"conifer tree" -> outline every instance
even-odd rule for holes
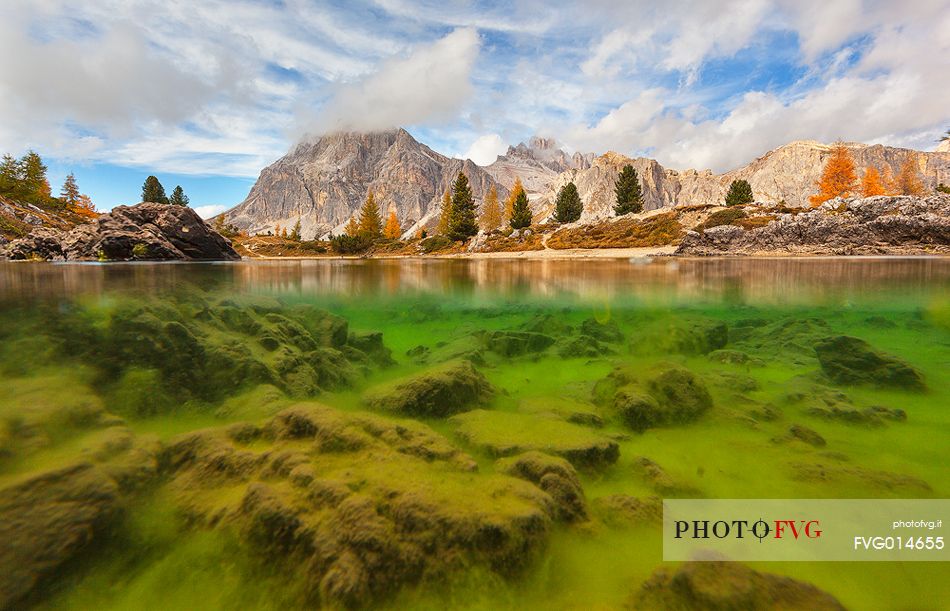
[[[94,218],[98,216],[96,212],[95,206],[89,196],[85,194],[81,194],[74,211],[84,216]]]
[[[277,238],[281,236],[281,226],[278,222],[277,224],[276,222],[274,230],[274,234]]]
[[[17,190],[21,177],[21,166],[19,160],[9,154],[5,154],[0,162],[0,193],[7,194],[12,193]]]
[[[882,175],[882,181],[886,195],[896,195],[900,194],[898,184],[894,176],[890,164],[885,163]]]
[[[517,177],[508,196],[505,201],[503,223],[510,223],[513,213],[514,204],[520,193],[524,192],[524,187],[519,177]]]
[[[189,198],[185,195],[183,190],[181,186],[177,185],[173,191],[171,196],[168,200],[169,204],[180,206],[188,206],[189,202]]]
[[[577,190],[576,186],[573,182],[569,182],[560,189],[556,198],[555,211],[555,220],[561,223],[568,223],[576,221],[580,218],[583,210],[583,206]]]
[[[370,241],[378,240],[382,235],[382,221],[379,208],[372,190],[367,194],[367,198],[360,211],[359,228],[359,235]]]
[[[344,233],[348,236],[354,238],[360,235],[360,227],[358,222],[355,217],[351,217],[348,222],[344,229]]]
[[[460,172],[453,185],[452,203],[449,228],[449,238],[458,241],[465,240],[478,233],[478,226],[476,218],[476,207],[468,178],[464,173]]]
[[[299,216],[290,233],[290,239],[297,242],[301,241],[301,222]]]
[[[280,236],[283,240],[288,238],[288,232],[286,227],[282,227]]]
[[[837,197],[849,197],[857,190],[857,178],[854,161],[849,149],[842,142],[837,142],[832,149],[831,155],[825,165],[820,181],[818,182],[819,192],[810,198],[811,206],[816,207],[827,201]]]
[[[142,194],[142,202],[148,202],[168,204],[169,202],[164,189],[159,180],[154,176],[148,176],[143,185]]]
[[[70,172],[67,176],[62,187],[60,197],[66,207],[71,209],[76,207],[78,204],[81,196],[74,174]]]
[[[900,195],[913,195],[918,196],[923,195],[925,190],[923,185],[919,178],[916,166],[916,162],[915,155],[908,155],[901,167],[901,170],[897,180]]]
[[[391,209],[383,232],[383,236],[388,239],[397,240],[401,237],[402,233],[401,227],[394,209]]]
[[[751,186],[746,180],[739,179],[732,182],[725,198],[725,206],[731,206],[746,205],[754,202],[754,198]]]
[[[492,185],[485,199],[480,220],[480,226],[484,231],[489,232],[496,230],[502,225],[502,219],[496,187]]]
[[[444,193],[441,204],[439,220],[436,231],[438,235],[447,236],[450,230],[450,222],[452,211],[452,198],[450,193],[448,190]]]
[[[49,200],[51,191],[47,176],[47,168],[38,154],[31,150],[20,160],[20,168],[22,191],[24,196],[28,199],[41,202],[45,202]]]
[[[872,197],[886,194],[886,190],[880,174],[876,167],[871,166],[865,170],[861,183],[861,193],[863,197]]]
[[[518,194],[513,204],[511,217],[509,223],[512,229],[520,229],[530,227],[532,219],[532,214],[528,204],[527,194],[522,188]]]
[[[631,165],[627,165],[622,169],[615,186],[615,191],[617,204],[614,207],[614,211],[617,216],[621,216],[632,213],[638,213],[642,211],[643,207],[643,199],[642,190],[636,170]]]

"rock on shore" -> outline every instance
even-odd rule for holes
[[[41,226],[25,237],[15,240],[0,250],[0,255],[13,259],[80,260],[235,260],[240,258],[227,240],[209,227],[192,208],[156,203],[141,203],[134,206],[119,206],[91,222],[66,231]]]
[[[733,225],[714,227],[701,232],[689,231],[676,251],[677,255],[714,256],[728,254],[791,254],[840,255],[919,254],[950,251],[950,196],[935,195],[926,197],[896,196],[882,196],[869,198],[835,199],[807,212],[783,214],[779,218],[765,226],[749,230]]]

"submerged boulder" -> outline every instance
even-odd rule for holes
[[[370,390],[363,397],[364,404],[373,409],[423,417],[443,417],[463,411],[484,403],[492,396],[494,389],[488,381],[469,361],[462,360],[447,363],[427,370],[423,372]]]
[[[726,323],[712,319],[687,316],[675,316],[651,322],[638,330],[631,340],[631,349],[639,354],[674,353],[690,355],[705,354],[725,347],[729,339],[729,329]]]
[[[604,523],[612,527],[628,528],[644,525],[654,526],[662,523],[663,506],[661,497],[653,496],[641,498],[623,494],[615,494],[595,499],[592,503],[593,508],[597,515]]]
[[[815,350],[823,371],[827,377],[838,384],[864,384],[885,387],[892,387],[920,392],[926,388],[922,374],[917,370],[900,359],[876,350],[863,340],[848,336],[837,336],[824,339],[815,345]]]
[[[555,339],[549,335],[525,331],[517,331],[500,330],[486,332],[481,336],[486,349],[505,357],[510,357],[541,353],[555,343]]]
[[[675,569],[664,567],[656,570],[631,598],[626,607],[641,610],[664,609],[670,611],[687,611],[695,609],[703,609],[711,611],[730,611],[735,610],[762,611],[778,609],[809,611],[844,611],[844,607],[831,595],[810,584],[787,577],[756,571],[740,563],[720,561],[716,562],[688,562]]]
[[[642,374],[627,367],[618,367],[605,378],[597,382],[594,388],[594,401],[606,408],[625,425],[636,431],[642,431],[656,426],[687,423],[695,420],[712,406],[712,398],[702,380],[685,368],[674,365],[661,364]]]
[[[567,460],[535,451],[531,451],[513,457],[500,459],[496,464],[496,470],[529,481],[537,485],[555,500],[559,519],[567,522],[586,521],[588,513],[585,495],[578,476],[574,468]]]

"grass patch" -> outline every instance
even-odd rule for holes
[[[684,232],[675,212],[670,212],[643,219],[622,219],[618,221],[601,223],[596,225],[565,229],[555,232],[548,241],[548,246],[555,249],[586,248],[621,248],[657,246],[674,244],[681,238]]]

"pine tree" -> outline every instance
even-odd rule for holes
[[[344,234],[352,238],[359,236],[360,232],[360,227],[358,222],[355,217],[351,217],[348,222],[344,229]]]
[[[173,191],[171,196],[168,200],[168,203],[172,205],[183,206],[188,206],[189,202],[189,198],[185,195],[183,190],[181,186],[177,185]]]
[[[810,198],[811,205],[816,207],[827,201],[837,197],[849,197],[857,190],[857,178],[854,161],[848,148],[843,143],[837,142],[832,149],[831,155],[825,165],[821,179],[818,183],[819,192]]]
[[[21,179],[21,168],[20,161],[11,155],[6,153],[0,162],[0,193],[9,194],[17,190]]]
[[[452,200],[450,192],[447,190],[443,196],[440,209],[440,214],[436,232],[438,235],[447,236],[450,231],[450,223],[452,212]]]
[[[361,208],[359,222],[359,235],[370,241],[378,240],[382,235],[382,221],[379,208],[376,202],[374,194],[370,191],[365,202]]]
[[[861,192],[863,197],[872,197],[886,194],[886,190],[880,174],[876,167],[871,166],[865,170],[861,183]]]
[[[614,207],[614,211],[617,216],[621,216],[632,213],[638,213],[642,211],[643,207],[643,199],[642,190],[636,170],[630,165],[626,165],[622,170],[616,183],[615,190],[617,203]]]
[[[290,239],[297,242],[301,241],[301,222],[299,216],[291,231],[290,235]]]
[[[899,195],[899,186],[893,174],[892,168],[889,164],[885,163],[882,175],[882,181],[886,195]]]
[[[501,212],[498,200],[497,191],[496,187],[493,185],[486,196],[483,206],[482,213],[480,220],[480,226],[484,231],[489,232],[496,230],[501,226],[502,222]]]
[[[918,176],[915,157],[912,153],[905,160],[901,167],[901,170],[897,180],[900,195],[912,195],[919,196],[924,194],[924,187]]]
[[[395,210],[391,209],[386,222],[383,232],[383,236],[388,239],[397,240],[401,237],[402,231]]]
[[[513,210],[514,204],[520,193],[524,192],[524,187],[519,177],[517,177],[508,196],[505,201],[504,214],[503,221],[506,223],[510,223],[513,215]]]
[[[24,196],[28,199],[40,202],[45,202],[49,200],[50,196],[50,186],[47,177],[47,168],[38,154],[31,150],[21,159],[20,163],[21,183]]]
[[[509,223],[512,229],[520,229],[530,227],[532,219],[532,214],[528,204],[527,194],[522,188],[518,194],[513,204],[511,217]]]
[[[751,186],[746,180],[739,179],[732,182],[725,198],[725,206],[731,206],[746,205],[754,202],[754,199]]]
[[[72,173],[67,175],[62,188],[60,197],[66,207],[71,209],[76,207],[78,205],[80,198],[80,193],[74,174]]]
[[[460,172],[453,185],[452,203],[449,227],[449,237],[457,241],[464,240],[478,233],[478,226],[476,218],[476,207],[467,176]]]
[[[580,218],[583,210],[583,206],[577,190],[576,186],[573,182],[569,182],[560,189],[556,199],[555,210],[555,220],[561,223],[568,223],[576,221]]]
[[[166,204],[170,203],[163,187],[159,181],[155,176],[148,176],[143,185],[142,194],[142,202],[149,202]]]

